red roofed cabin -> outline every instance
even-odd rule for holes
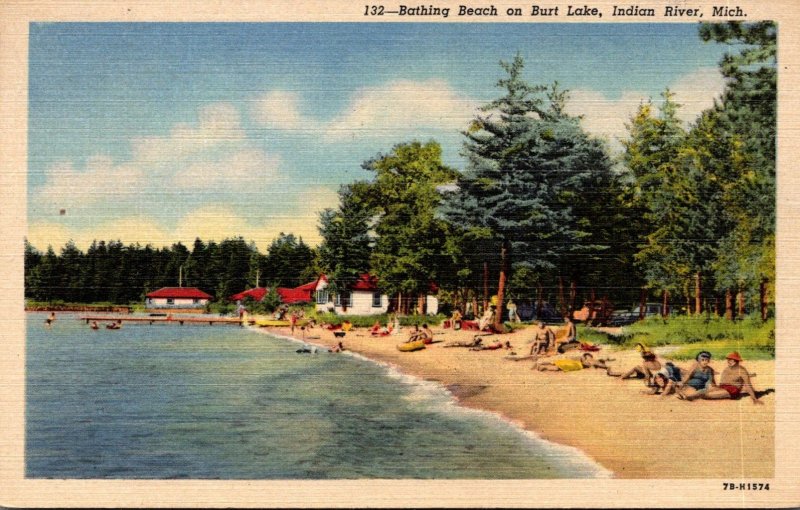
[[[263,300],[266,295],[269,291],[269,289],[264,287],[257,287],[255,288],[246,290],[242,292],[233,295],[229,297],[230,300],[236,302],[246,300],[244,299],[249,298],[254,301],[259,302]]]
[[[386,313],[389,306],[389,298],[378,289],[377,277],[367,274],[362,274],[354,284],[346,291],[334,295],[328,292],[328,278],[322,274],[316,283],[316,310],[324,312],[334,312],[340,315],[377,315]]]
[[[314,294],[317,284],[317,280],[294,288],[286,288],[278,287],[276,290],[283,304],[293,304],[314,303]],[[230,296],[230,301],[243,301],[246,297],[258,302],[262,301],[269,292],[269,288],[257,287]]]
[[[146,295],[145,308],[152,308],[181,309],[201,309],[205,307],[212,298],[212,296],[194,287],[165,287]]]

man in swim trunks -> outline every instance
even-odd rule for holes
[[[535,335],[531,346],[530,355],[539,354],[545,354],[551,343],[551,341],[554,342],[555,336],[550,328],[546,327],[542,321],[538,321],[537,326],[538,326],[535,331]]]
[[[754,404],[764,404],[758,398],[752,385],[749,372],[740,364],[742,360],[738,352],[735,351],[726,356],[728,366],[721,372],[719,385],[708,389],[702,397],[704,399],[738,399],[742,394],[746,394],[750,396]]]

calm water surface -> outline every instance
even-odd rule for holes
[[[324,353],[297,355],[298,343],[231,326],[126,323],[120,331],[92,330],[74,315],[61,314],[51,329],[44,326],[45,313],[27,315],[26,472],[30,478],[245,479],[426,478],[566,478],[604,476],[608,474],[574,450],[545,443],[490,414],[462,409],[441,386],[402,376],[385,367],[353,356]]]

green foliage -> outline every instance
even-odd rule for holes
[[[762,322],[759,317],[751,316],[741,320],[731,321],[715,316],[676,316],[666,320],[659,317],[651,317],[624,328],[621,336],[607,336],[606,342],[618,343],[631,349],[637,343],[643,343],[649,347],[668,346],[682,346],[678,351],[671,352],[669,356],[688,356],[693,358],[697,351],[704,349],[709,350],[713,348],[722,351],[738,350],[743,356],[746,351],[752,360],[756,357],[753,353],[757,352],[758,360],[766,357],[774,357],[775,348],[774,319]]]
[[[588,136],[580,127],[579,119],[565,115],[566,93],[555,83],[550,86],[528,84],[522,77],[523,59],[518,55],[511,63],[500,63],[508,75],[497,82],[505,94],[481,108],[490,114],[477,116],[471,129],[465,133],[464,153],[467,158],[467,167],[458,180],[458,189],[450,194],[443,209],[448,220],[461,235],[488,236],[489,244],[500,253],[500,269],[504,275],[510,266],[548,273],[552,277],[568,258],[602,251],[607,247],[596,243],[591,219],[587,218],[595,210],[578,206],[585,195],[600,182],[602,191],[610,176],[611,163],[601,142]],[[472,258],[481,262],[486,260],[486,254],[478,251]],[[530,282],[530,277],[513,282],[524,285]],[[471,268],[479,264],[473,262],[464,265]],[[498,295],[503,286],[498,282]],[[503,298],[499,296],[501,311]]]
[[[277,238],[272,241],[267,253],[260,265],[260,276],[263,281],[269,281],[281,287],[287,287],[294,288],[310,281],[307,268],[313,265],[315,257],[314,250],[304,243],[302,238],[297,238],[292,234],[285,234],[281,232]]]
[[[370,262],[373,272],[379,279],[382,291],[390,295],[401,293],[408,295],[418,295],[426,293],[432,281],[437,282],[450,268],[443,256],[447,227],[444,221],[436,217],[436,210],[441,200],[437,186],[451,182],[456,179],[456,172],[442,164],[440,144],[432,141],[424,144],[415,142],[396,145],[389,154],[380,154],[363,164],[363,168],[375,174],[373,179],[353,188],[369,206],[374,215],[373,222],[376,239]]]
[[[346,289],[356,281],[360,274],[368,272],[370,267],[369,262],[372,251],[371,223],[373,212],[370,205],[359,191],[361,185],[357,183],[349,186],[342,186],[339,191],[340,204],[336,210],[326,209],[320,213],[319,230],[323,240],[319,248],[319,260],[329,282],[329,291],[334,292]]]
[[[313,316],[318,323],[339,325],[348,320],[354,327],[361,328],[371,328],[377,320],[383,327],[389,324],[394,320],[394,315],[390,314],[370,315],[338,315],[330,312],[322,313],[316,312],[306,316]],[[438,315],[411,315],[398,317],[401,326],[405,327],[410,326],[427,324],[430,326],[436,326],[441,324],[447,317],[440,314]]]

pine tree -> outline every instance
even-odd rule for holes
[[[557,83],[549,87],[530,85],[521,78],[524,64],[519,54],[511,63],[500,62],[508,76],[497,83],[506,94],[481,108],[488,115],[478,115],[466,135],[464,153],[468,160],[467,167],[458,181],[458,190],[452,194],[445,211],[451,223],[466,226],[468,230],[488,232],[500,248],[500,272],[497,287],[498,300],[494,327],[500,327],[506,283],[512,263],[539,272],[554,272],[567,254],[603,249],[592,245],[590,233],[574,214],[574,206],[582,197],[595,172],[610,172],[610,163],[601,141],[591,138],[581,129],[578,118],[568,116],[565,112],[566,92],[559,89]]]

